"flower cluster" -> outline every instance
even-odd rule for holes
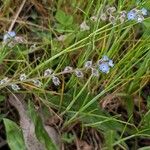
[[[9,47],[13,47],[14,46],[18,43],[25,43],[25,39],[24,38],[20,36],[16,36],[16,32],[14,31],[9,31],[5,33],[3,37],[3,42],[4,44],[8,44]]]
[[[5,79],[0,80],[0,85],[3,85],[8,83],[9,81],[8,77],[3,78]]]
[[[3,42],[6,43],[8,42],[16,36],[16,33],[14,31],[10,31],[6,33],[3,37]]]
[[[110,7],[111,6],[106,6],[103,11],[104,12],[101,12],[97,15],[96,16],[92,16],[90,19],[93,21],[108,21],[112,24],[115,24],[118,20],[122,23],[125,21],[126,17],[126,11],[122,11],[118,13],[116,8],[114,6]]]
[[[108,74],[110,70],[110,67],[111,69],[114,65],[113,61],[110,59],[105,55],[102,57],[103,58],[98,61],[99,69],[101,71],[104,73]]]
[[[128,20],[134,20],[138,22],[142,22],[144,20],[144,16],[148,15],[147,14],[147,10],[145,8],[139,9],[133,8],[135,9],[130,10],[127,15]]]
[[[104,7],[102,11],[98,12],[99,13],[90,17],[91,21],[95,21],[93,22],[100,21],[108,21],[113,24],[114,24],[119,20],[120,24],[121,23],[125,22],[126,18],[129,20],[134,20],[138,22],[142,22],[144,20],[144,16],[148,15],[148,13],[147,9],[144,8],[140,9],[135,8],[129,11],[128,13],[124,10],[120,12],[117,11],[116,7],[106,5],[108,6]],[[14,31],[9,31],[5,33],[3,37],[3,43],[8,43],[8,46],[12,47],[17,43],[22,43],[26,42],[24,38],[20,36],[16,36],[16,32]],[[88,26],[85,20],[80,24],[80,29],[81,31],[85,31],[90,30],[90,26]],[[64,41],[66,37],[66,35],[62,35],[56,38],[58,39],[56,40],[60,41]]]
[[[98,63],[94,64],[93,64],[92,60],[86,61],[83,68],[79,68],[73,69],[72,67],[68,66],[66,66],[62,72],[58,74],[54,74],[53,70],[49,68],[44,71],[42,79],[43,78],[51,78],[53,83],[55,86],[59,86],[61,84],[60,79],[56,76],[60,74],[74,73],[76,77],[81,78],[85,77],[83,72],[89,70],[91,71],[91,76],[95,77],[99,77],[100,72],[108,74],[110,70],[114,65],[112,60],[110,59],[105,55],[99,60],[98,59]],[[28,79],[25,73],[24,73],[20,75],[19,80],[19,81],[24,82],[29,82],[33,84],[33,85],[37,87],[41,87],[43,84],[38,78],[30,79]],[[10,78],[9,80],[6,76],[4,79],[0,80],[0,86],[7,85],[5,86],[9,86],[15,91],[17,91],[21,89],[21,88],[18,84],[17,86],[17,82],[13,83],[10,82]]]
[[[139,9],[133,8],[135,9],[130,10],[128,13],[124,10],[120,12],[117,12],[115,7],[112,7],[106,6],[106,8],[104,8],[103,12],[102,12],[95,16],[91,16],[91,18],[90,19],[95,22],[96,21],[107,21],[107,19],[110,23],[114,24],[119,21],[120,23],[124,23],[127,19],[130,20],[134,20],[138,22],[142,22],[144,19],[144,15],[145,17],[148,13],[148,12],[145,8]]]
[[[90,28],[87,24],[86,21],[83,21],[80,25],[80,29],[81,31],[85,31],[90,30]]]
[[[104,12],[101,12],[94,16],[91,16],[90,20],[91,18],[91,21],[97,22],[95,21],[105,21],[109,19],[111,22],[114,22],[115,19],[113,15],[116,11],[116,8],[114,7],[109,7],[107,5],[105,9],[104,7]]]

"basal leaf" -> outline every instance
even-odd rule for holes
[[[61,24],[65,26],[68,26],[72,24],[73,22],[73,17],[69,15],[68,15],[64,12],[60,10],[58,10],[55,17],[57,21]]]
[[[44,126],[43,126],[41,118],[40,118],[36,112],[32,103],[30,103],[29,108],[29,114],[31,118],[32,119],[35,126],[35,132],[37,137],[39,141],[45,145],[46,149],[47,150],[57,150],[57,146],[53,143],[52,139],[48,136],[48,134],[45,130]]]
[[[14,122],[8,119],[5,118],[3,119],[6,131],[7,139],[8,144],[11,150],[26,150],[26,147],[24,142],[23,137],[21,130],[18,125]]]

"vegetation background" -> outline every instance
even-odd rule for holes
[[[71,150],[75,149],[90,150],[96,149],[99,150],[150,150],[150,62],[150,0],[47,0],[0,0],[0,35],[1,39],[0,50],[0,81],[8,77],[8,82],[0,85],[0,149],[24,150],[25,149],[46,149],[51,150],[60,149]],[[132,21],[127,18],[122,22],[118,21],[118,16],[122,10],[128,12],[134,8],[140,9],[143,8],[147,9],[148,14],[142,22]],[[114,61],[114,65],[107,74],[100,71],[98,67],[97,62],[105,55]],[[115,7],[116,11],[112,14],[114,20],[107,19],[105,20],[92,20],[91,17],[95,18],[99,15],[106,14],[109,7]],[[90,70],[85,68],[84,64],[91,59],[94,66],[99,72],[98,77],[92,75]],[[3,38],[7,31],[16,31],[16,38],[5,45]],[[44,76],[44,71],[49,68],[55,73],[49,76]],[[52,79],[54,74],[61,81],[57,87]],[[74,71],[79,69],[83,72],[84,77],[76,76]],[[67,73],[63,71],[66,66],[70,66],[74,69]],[[19,78],[21,74],[25,74],[27,78],[21,82]],[[11,85],[18,85],[20,89],[14,91]],[[84,21],[84,24],[85,31],[81,25]]]

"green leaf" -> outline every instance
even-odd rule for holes
[[[144,26],[148,29],[150,26],[150,18],[148,18],[143,21]]]
[[[146,146],[144,147],[137,149],[139,150],[150,150],[150,146]]]
[[[25,144],[23,138],[23,136],[21,130],[16,123],[8,119],[5,118],[3,119],[6,131],[7,139],[8,144],[11,150],[26,150]]]
[[[56,31],[60,33],[64,33],[65,31],[65,26],[63,26],[60,24],[56,24]]]
[[[73,22],[73,17],[69,15],[68,15],[64,12],[60,10],[58,10],[55,17],[57,21],[61,24],[65,26],[68,26],[72,24]]]
[[[150,9],[150,1],[148,0],[143,0],[143,2],[142,6],[147,9]]]
[[[61,136],[63,137],[61,138],[63,141],[71,144],[75,139],[75,136],[69,133],[65,133]]]
[[[131,93],[135,92],[139,87],[141,79],[141,78],[145,73],[146,75],[146,73],[148,70],[148,68],[150,64],[150,58],[149,60],[150,56],[150,53],[149,48],[146,56],[140,66],[138,70],[137,71],[136,75],[134,76],[134,80],[131,82],[128,92]]]
[[[6,47],[1,47],[0,50],[1,51],[0,56],[0,63],[1,65],[4,59],[8,54],[8,52],[6,51],[8,51]]]
[[[126,110],[127,108],[128,117],[129,117],[133,115],[134,105],[134,101],[132,97],[133,96],[127,96],[125,100]],[[133,121],[132,118],[131,121]]]
[[[106,143],[107,147],[109,150],[113,150],[113,144],[115,140],[115,132],[112,130],[108,130],[105,134]]]
[[[35,130],[36,136],[40,142],[44,144],[47,150],[56,150],[58,149],[56,145],[55,145],[50,137],[49,137],[47,132],[46,132],[41,119],[37,114],[34,108],[34,105],[31,103],[30,102],[29,109],[29,115],[31,118],[35,126]]]

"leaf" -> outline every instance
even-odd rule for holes
[[[150,26],[150,18],[148,18],[143,21],[144,26],[148,29]]]
[[[149,60],[150,56],[150,51],[148,51],[146,57],[145,57],[143,62],[141,64],[138,70],[137,71],[136,75],[134,76],[134,80],[132,81],[128,90],[128,93],[132,93],[136,91],[139,87],[141,79],[141,78],[145,73],[146,75],[146,73],[148,70],[148,68],[150,64],[150,58]]]
[[[73,17],[69,15],[68,15],[64,12],[60,10],[58,10],[55,17],[57,21],[61,24],[65,26],[68,26],[72,24],[73,22]]]
[[[21,130],[16,123],[8,119],[5,118],[3,119],[6,131],[7,139],[8,144],[11,150],[26,150],[25,144],[23,138],[23,136]]]
[[[47,132],[46,132],[42,123],[42,120],[41,119],[37,114],[32,103],[30,103],[29,108],[29,114],[33,122],[34,123],[36,136],[40,142],[44,144],[47,150],[56,150],[58,149],[56,145],[55,145],[50,137],[49,137]]]
[[[137,149],[139,150],[150,150],[150,146],[146,146],[144,147]]]
[[[115,120],[108,114],[105,113],[107,112],[102,112],[104,111],[100,109],[98,102],[96,102],[91,105],[85,110],[82,112],[80,112],[80,109],[93,98],[94,95],[90,94],[88,96],[86,89],[78,98],[78,99],[74,104],[72,108],[70,110],[72,111],[68,111],[67,114],[69,119],[73,116],[75,112],[79,112],[81,118],[79,119],[86,124],[91,124],[98,123],[98,121],[101,125],[98,124],[94,126],[96,127],[103,130],[107,131],[109,129],[120,131],[122,131],[124,127],[125,126]],[[66,92],[68,93],[64,94],[62,106],[61,104],[61,111],[64,111],[68,105],[69,105],[73,98],[74,92],[74,88],[73,88],[70,90]],[[60,96],[55,96],[47,95],[48,97],[48,99],[54,108],[60,108],[58,107],[60,103]],[[80,92],[78,91],[82,90],[78,87],[77,91],[76,89],[76,94]],[[118,126],[118,128],[115,127]]]
[[[112,130],[108,130],[105,134],[106,143],[107,147],[109,150],[113,150],[113,144],[115,140],[115,132]]]
[[[6,47],[1,47],[3,48],[0,48],[1,53],[0,56],[0,63],[1,65],[4,59],[8,54],[7,49]]]
[[[128,117],[129,117],[133,115],[134,105],[134,101],[132,97],[133,96],[127,96],[125,100],[126,110],[127,108]],[[133,121],[132,118],[131,121]]]
[[[142,6],[147,9],[150,9],[150,1],[148,0],[143,0],[143,2]]]
[[[64,33],[65,31],[65,26],[63,26],[60,24],[56,24],[56,31],[60,33]]]
[[[75,139],[75,136],[70,133],[64,133],[63,135],[62,133],[62,138],[61,138],[63,141],[71,144]]]

